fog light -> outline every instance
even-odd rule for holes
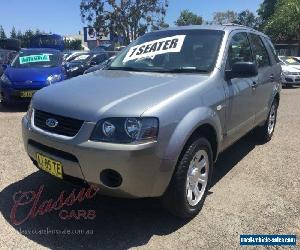
[[[100,180],[104,185],[108,187],[113,188],[119,187],[122,183],[122,178],[120,174],[116,171],[111,169],[105,169],[107,170],[103,170],[100,174]]]

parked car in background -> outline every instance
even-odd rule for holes
[[[9,63],[13,60],[17,53],[16,51],[10,50],[0,49],[0,77],[1,77],[4,71],[4,69],[5,65],[11,64]]]
[[[64,64],[68,78],[75,77],[84,74],[85,71],[91,67],[98,65],[107,60],[108,56],[105,52],[100,54],[83,54],[76,56],[73,60],[69,62]]]
[[[300,63],[294,58],[293,57],[279,56],[280,63],[282,68],[282,84],[286,86],[300,85]]]
[[[88,69],[83,73],[85,74],[90,73],[98,70],[102,70],[108,67],[112,61],[116,56],[112,56],[114,57],[111,57],[98,65],[92,67]]]
[[[38,168],[62,180],[74,180],[97,185],[100,193],[114,196],[135,198],[148,197],[159,197],[166,208],[178,217],[189,218],[196,216],[202,207],[211,185],[213,166],[219,154],[251,130],[258,127],[258,139],[267,142],[272,138],[275,128],[281,88],[280,80],[281,68],[277,61],[270,39],[262,33],[246,27],[233,25],[210,26],[189,26],[147,33],[133,42],[115,58],[107,69],[69,80],[68,84],[54,85],[39,91],[34,96],[29,109],[22,122],[24,144],[30,158]]]
[[[21,41],[18,39],[8,38],[4,38],[6,39],[0,39],[0,49],[10,50],[15,51],[19,51],[21,48]]]
[[[298,62],[300,63],[300,57],[293,57],[293,59],[294,59]]]
[[[119,51],[115,48],[114,44],[108,43],[104,43],[106,44],[102,44],[98,46],[91,50],[91,53],[102,53],[103,51],[107,53],[108,53],[109,57],[113,56]]]
[[[84,51],[80,50],[82,51],[76,51],[66,52],[66,54],[64,56],[64,63],[69,62],[73,60],[80,55],[86,55],[91,53]]]
[[[11,64],[7,65],[5,70],[0,79],[0,98],[3,104],[12,104],[18,102],[28,102],[36,91],[42,88],[63,80],[66,78],[64,69],[62,66],[62,55],[60,51],[52,49],[22,49],[13,60]]]

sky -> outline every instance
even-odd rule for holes
[[[29,28],[34,29],[39,29],[45,32],[50,32],[65,35],[77,34],[85,26],[81,20],[79,7],[81,0],[1,0],[0,7],[0,23],[5,29],[6,33],[10,32],[13,26],[18,30],[24,31]],[[166,22],[173,26],[181,11],[185,9],[188,9],[201,16],[206,20],[212,20],[213,13],[220,11],[233,10],[237,12],[247,9],[255,13],[259,6],[262,0],[195,0],[169,0],[169,6],[166,18]]]

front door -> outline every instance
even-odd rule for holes
[[[227,93],[226,114],[226,133],[224,139],[224,147],[228,146],[251,130],[254,126],[255,112],[255,99],[254,97],[255,93],[253,85],[257,82],[257,76],[252,78],[235,78],[227,81],[225,88]],[[228,52],[226,67],[226,70],[231,70],[233,64],[237,62],[253,62],[252,52],[249,40],[246,32],[240,32],[233,35],[230,41]]]

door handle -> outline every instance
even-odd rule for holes
[[[255,81],[253,81],[251,85],[252,89],[256,89],[258,85],[259,84]]]

